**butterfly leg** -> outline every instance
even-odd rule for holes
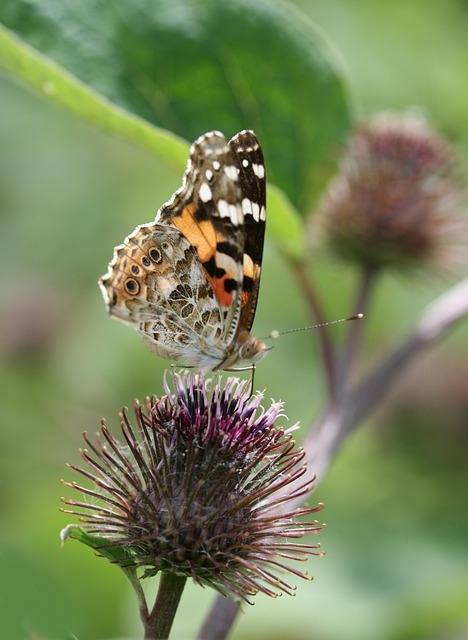
[[[228,368],[223,370],[230,372],[251,371],[250,386],[250,391],[249,398],[253,395],[254,387],[254,382],[255,376],[256,366],[257,365],[253,364],[251,365],[246,367],[242,367]]]
[[[252,363],[251,368],[250,388],[250,391],[249,398],[253,395],[254,389],[254,382],[256,369],[256,365]]]

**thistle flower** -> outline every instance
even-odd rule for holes
[[[132,563],[146,577],[162,572],[191,577],[197,583],[210,586],[227,596],[247,601],[259,591],[271,596],[293,593],[294,587],[277,575],[289,572],[304,579],[308,576],[289,565],[290,560],[306,560],[309,555],[319,555],[318,546],[295,541],[307,534],[316,534],[322,527],[316,522],[303,522],[297,517],[311,514],[322,507],[288,510],[288,502],[308,493],[310,485],[296,482],[305,473],[304,452],[296,449],[290,431],[274,425],[282,410],[282,403],[273,403],[267,410],[261,407],[262,393],[250,396],[247,382],[230,377],[223,386],[219,378],[210,395],[204,376],[192,374],[173,374],[174,391],[164,382],[166,396],[147,398],[143,406],[135,401],[134,408],[137,427],[132,426],[124,409],[120,416],[123,443],[112,435],[103,422],[95,444],[84,434],[88,449],[80,452],[88,468],[71,467],[94,482],[94,489],[65,482],[90,497],[92,502],[65,500],[73,509],[64,512],[81,516],[86,532],[103,540],[104,548],[118,547],[126,549],[126,564]]]
[[[372,269],[386,267],[402,269],[412,266],[425,264],[451,270],[464,256],[463,237],[467,238],[467,221],[461,217],[462,191],[456,175],[456,157],[449,144],[420,117],[409,114],[400,115],[385,113],[372,119],[352,134],[337,176],[331,183],[319,209],[318,220],[332,249],[342,257]]]

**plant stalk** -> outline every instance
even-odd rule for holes
[[[157,597],[150,615],[143,621],[145,629],[144,640],[165,640],[168,638],[183,591],[186,581],[186,577],[170,573],[162,573],[160,579]]]

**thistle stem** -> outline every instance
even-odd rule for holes
[[[317,478],[316,487],[323,478],[336,453],[348,435],[365,418],[388,391],[394,382],[411,363],[425,350],[448,333],[459,320],[468,317],[468,277],[442,295],[423,312],[415,329],[389,356],[385,361],[372,372],[367,377],[355,390],[345,396],[339,401],[332,402],[309,432],[302,444],[307,453],[308,476]],[[298,500],[296,504],[300,504],[302,500]]]
[[[224,640],[227,636],[239,611],[239,607],[237,603],[224,597],[219,595],[216,600],[197,637],[198,640]]]
[[[349,331],[343,355],[339,362],[337,367],[336,384],[336,391],[335,395],[339,397],[347,393],[350,381],[350,373],[352,370],[362,342],[362,337],[365,326],[365,322],[359,321],[350,323]],[[368,267],[363,270],[357,294],[355,308],[353,312],[355,314],[363,313],[365,318],[368,309],[377,273],[375,269]]]
[[[362,420],[383,396],[390,386],[407,366],[423,351],[437,340],[445,336],[450,329],[459,321],[464,318],[468,318],[468,278],[459,283],[443,294],[425,309],[414,332],[398,347],[394,351],[355,391],[353,404],[351,408],[350,420],[355,424]]]
[[[160,579],[157,597],[150,615],[143,621],[145,629],[145,640],[165,640],[168,638],[173,622],[186,582],[186,577],[170,573],[162,573]]]
[[[143,622],[148,619],[149,615],[147,604],[141,582],[138,577],[136,571],[132,569],[126,569],[122,569],[129,580],[134,590],[137,597],[139,608],[140,614],[140,618]]]
[[[301,261],[296,263],[292,263],[292,267],[309,307],[313,321],[319,324],[326,322],[322,307],[305,266]],[[330,340],[327,327],[318,327],[317,332],[327,384],[329,396],[333,396],[336,383],[335,361],[332,344]]]

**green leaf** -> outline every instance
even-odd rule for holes
[[[0,67],[7,71],[49,99],[68,109],[77,115],[148,150],[177,170],[184,170],[189,147],[187,143],[168,131],[155,127],[143,119],[116,106],[51,60],[23,42],[9,30],[0,25]]]
[[[75,539],[99,552],[99,554],[105,557],[113,563],[117,564],[124,570],[135,570],[133,557],[124,546],[110,546],[109,541],[101,537],[89,535],[82,527],[75,525],[67,525],[60,533],[60,538],[63,545],[68,538]]]
[[[144,601],[144,597],[138,575],[138,568],[135,563],[133,555],[123,546],[110,546],[109,541],[101,537],[89,535],[82,527],[75,525],[67,525],[60,533],[60,537],[63,546],[68,538],[75,539],[96,551],[121,569],[131,584],[140,602],[140,606]]]
[[[303,260],[306,255],[306,245],[304,223],[299,214],[282,191],[273,185],[269,184],[267,190],[268,230],[269,235],[284,255],[294,262]]]
[[[96,0],[77,3],[73,0],[3,0],[0,4],[0,19],[31,45],[48,55],[110,101],[140,117],[190,140],[208,130],[219,129],[229,136],[244,128],[254,128],[265,150],[270,180],[283,189],[296,208],[304,214],[310,210],[333,166],[335,153],[345,136],[350,120],[346,86],[325,40],[308,21],[291,7],[262,0],[203,0],[116,0],[106,3]],[[2,65],[32,84],[77,113],[115,131],[121,127],[129,138],[153,140],[158,155],[166,142],[176,147],[176,139],[164,137],[160,131],[149,133],[138,119],[132,122],[119,120],[120,111],[113,114],[118,120],[111,126],[99,119],[99,95],[73,90],[53,65],[47,69],[52,75],[50,84],[46,75],[39,78],[37,65],[31,70],[22,68],[11,48]],[[5,58],[5,46],[0,55]]]

